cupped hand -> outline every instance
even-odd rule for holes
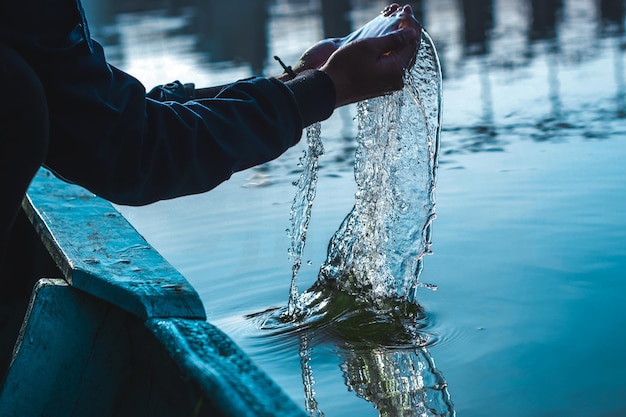
[[[402,89],[405,71],[413,64],[419,43],[421,33],[412,28],[402,28],[384,36],[358,39],[343,45],[333,53],[320,69],[330,77],[335,85],[336,95],[336,107],[383,95],[390,92]]]
[[[293,68],[293,69],[296,74],[309,69],[319,69],[339,47],[340,38],[329,38],[318,42],[314,45],[305,51]]]
[[[422,29],[420,23],[415,19],[411,5],[406,5],[401,8],[397,2],[389,5],[377,16],[370,21],[351,33],[342,38],[333,38],[325,39],[317,43],[306,50],[293,67],[293,71],[297,74],[308,69],[318,69],[325,64],[331,55],[341,47],[356,40],[361,39],[380,37],[387,35],[402,28],[406,29],[411,28],[416,31],[419,35]]]

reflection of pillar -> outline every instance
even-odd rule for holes
[[[496,132],[494,120],[493,99],[490,79],[489,64],[486,56],[481,56],[480,58],[481,68],[480,75],[481,95],[481,100],[483,112],[483,126],[478,126],[478,131],[481,135],[481,139],[485,144],[490,143],[493,141],[497,133]]]
[[[562,104],[560,98],[559,64],[558,53],[558,46],[555,40],[550,41],[554,44],[546,54],[548,62],[548,72],[549,94],[549,98],[552,109],[552,114],[551,116],[554,121],[559,121],[562,115]]]
[[[626,117],[626,83],[624,77],[624,66],[623,62],[624,56],[624,48],[622,48],[623,39],[619,36],[616,40],[616,47],[614,48],[615,54],[615,64],[614,66],[615,78],[617,89],[616,97],[617,109],[617,117],[624,118]]]
[[[195,5],[194,25],[198,38],[198,47],[209,54],[211,61],[242,61],[249,64],[253,73],[258,75],[262,73],[268,52],[266,27],[269,16],[268,7],[268,0],[240,0],[237,4],[237,10],[233,12],[233,5],[229,2],[196,0]]]
[[[538,41],[546,41],[546,54],[548,71],[547,78],[548,76],[549,99],[552,109],[550,117],[550,121],[558,121],[561,116],[560,86],[558,69],[559,62],[558,58],[559,50],[559,46],[557,32],[563,6],[563,0],[529,0],[530,16],[529,39],[531,42]]]
[[[531,24],[530,34],[531,40],[546,39],[553,39],[556,35],[556,28],[561,16],[562,4],[562,0],[530,0]]]
[[[624,0],[600,0],[600,15],[602,20],[602,24],[605,25],[618,26],[621,32],[623,30],[623,25],[625,14],[625,9]]]
[[[350,16],[351,5],[349,0],[321,0],[321,4],[323,27],[323,37],[328,38],[343,37],[352,32],[352,28]]]
[[[484,54],[488,52],[488,36],[489,30],[493,28],[494,21],[493,0],[461,0],[464,26],[464,41],[466,54]]]
[[[494,4],[493,0],[461,0],[462,17],[463,21],[464,51],[464,55],[478,55],[481,68],[479,73],[481,92],[481,100],[483,115],[481,122],[473,127],[478,135],[476,146],[482,146],[492,142],[496,134],[493,121],[494,116],[492,94],[489,73],[489,67],[488,60],[486,55],[489,51],[489,32],[494,26]]]
[[[614,71],[617,90],[616,96],[617,110],[617,116],[622,118],[626,116],[626,83],[624,77],[624,66],[623,62],[624,54],[624,20],[626,13],[624,0],[600,0],[599,9],[601,19],[600,26],[600,30],[602,34],[613,36],[615,44]]]

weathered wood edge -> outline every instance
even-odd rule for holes
[[[39,279],[33,291],[31,302],[16,345],[12,364],[0,392],[0,417],[40,415],[76,417],[88,415],[96,417],[143,415],[160,416],[185,415],[235,417],[303,417],[307,415],[226,335],[214,326],[202,320],[173,318],[151,319],[144,322],[131,314],[70,286],[64,279]]]
[[[214,401],[214,405],[223,415],[243,417],[275,416],[288,417],[302,417],[306,415],[282,390],[273,380],[252,362],[250,358],[225,334],[210,323],[197,320],[175,319],[153,319],[147,321],[146,325],[163,345],[180,369],[192,379],[198,381],[205,394]]]
[[[206,319],[204,307],[196,291],[180,273],[159,254],[109,202],[96,196],[82,188],[58,179],[48,170],[41,168],[32,182],[23,203],[23,209],[52,257],[70,285],[113,304],[145,320],[158,317],[174,317]]]

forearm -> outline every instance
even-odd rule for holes
[[[145,115],[140,132],[120,127],[116,140],[102,140],[97,162],[105,164],[101,171],[101,177],[91,177],[93,191],[115,202],[132,205],[141,205],[160,200],[208,191],[227,179],[234,173],[276,158],[300,139],[302,128],[302,121],[291,90],[278,81],[269,79],[253,79],[232,84],[222,89],[218,98],[197,99],[184,103],[145,100]]]
[[[231,84],[198,88],[192,83],[187,83],[183,84],[179,80],[165,84],[156,86],[149,91],[146,95],[147,97],[161,102],[168,101],[175,101],[180,103],[184,103],[191,100],[199,99],[214,98],[225,88]],[[294,77],[286,73],[273,77],[283,82],[291,81]]]
[[[195,89],[195,98],[215,98],[224,88],[228,86],[228,84],[217,86],[199,88]],[[274,77],[280,81],[285,82],[290,81],[293,77],[286,73],[284,73]]]
[[[113,69],[114,78],[107,85],[106,99],[82,95],[70,97],[64,93],[63,103],[71,103],[75,112],[63,112],[63,120],[57,117],[57,123],[64,131],[55,134],[60,140],[55,140],[47,161],[48,166],[66,179],[80,184],[103,197],[120,204],[137,205],[147,204],[160,200],[208,191],[230,177],[233,173],[274,159],[299,141],[303,126],[327,118],[332,112],[334,105],[334,92],[332,83],[323,73],[304,74],[299,80],[284,83],[272,78],[258,78],[237,82],[224,87],[215,98],[199,98],[183,103],[172,101],[161,102],[148,98],[138,83],[122,72]],[[78,123],[70,116],[82,108],[102,107],[99,111],[94,110]]]
[[[310,71],[285,84],[273,78],[256,78],[245,80],[222,87],[215,98],[197,98],[184,104],[174,103],[151,103],[152,120],[146,124],[154,130],[147,137],[158,137],[161,131],[173,131],[167,135],[175,138],[178,134],[179,140],[162,140],[162,146],[151,146],[160,150],[153,158],[165,160],[168,166],[156,166],[156,172],[172,169],[161,173],[161,178],[146,190],[146,195],[159,194],[170,188],[166,198],[209,190],[228,178],[235,172],[273,160],[298,141],[305,126],[330,117],[334,108],[335,100],[333,83],[323,72]],[[188,177],[181,181],[181,174]]]
[[[331,79],[324,73],[307,69],[294,78],[292,74],[284,73],[273,78],[286,84],[294,94],[303,122],[303,128],[319,121],[324,120],[329,117],[336,104],[336,98],[335,87]],[[146,96],[160,102],[172,101],[183,104],[189,101],[198,101],[203,99],[224,98],[222,92],[232,84],[201,88],[197,88],[192,84],[183,84],[177,81],[163,85],[155,86]]]

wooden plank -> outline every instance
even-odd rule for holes
[[[52,416],[77,417],[136,416],[259,417],[264,416],[303,417],[307,415],[221,331],[203,320],[185,319],[151,319],[145,322],[131,314],[70,286],[63,279],[42,279],[37,283],[6,379],[0,391],[0,416]]]
[[[174,317],[206,319],[204,307],[196,291],[180,273],[159,254],[109,202],[92,194],[83,188],[58,179],[49,171],[42,168],[33,180],[23,204],[24,210],[52,257],[70,285],[106,301],[143,319],[159,317]]]
[[[128,341],[129,335],[126,325],[128,314],[106,303],[72,288],[63,279],[42,279],[37,283],[14,353],[12,363],[0,392],[0,416],[74,416],[87,415],[95,417],[116,415],[114,409],[118,390],[130,368]]]
[[[192,380],[198,381],[206,397],[211,399],[212,406],[219,415],[245,417],[271,416],[292,417],[303,417],[307,415],[259,368],[219,329],[209,323],[198,320],[174,319],[155,319],[147,321],[146,325],[166,349],[169,355],[177,364],[181,372]]]
[[[201,301],[191,285],[144,240],[110,203],[81,188],[58,179],[42,168],[32,183],[23,204],[24,211],[65,279],[41,279],[36,285],[5,381],[0,390],[0,416],[25,415],[81,416],[136,415],[170,416],[177,415],[240,417],[267,416],[302,417],[306,415],[229,337],[208,322]]]

